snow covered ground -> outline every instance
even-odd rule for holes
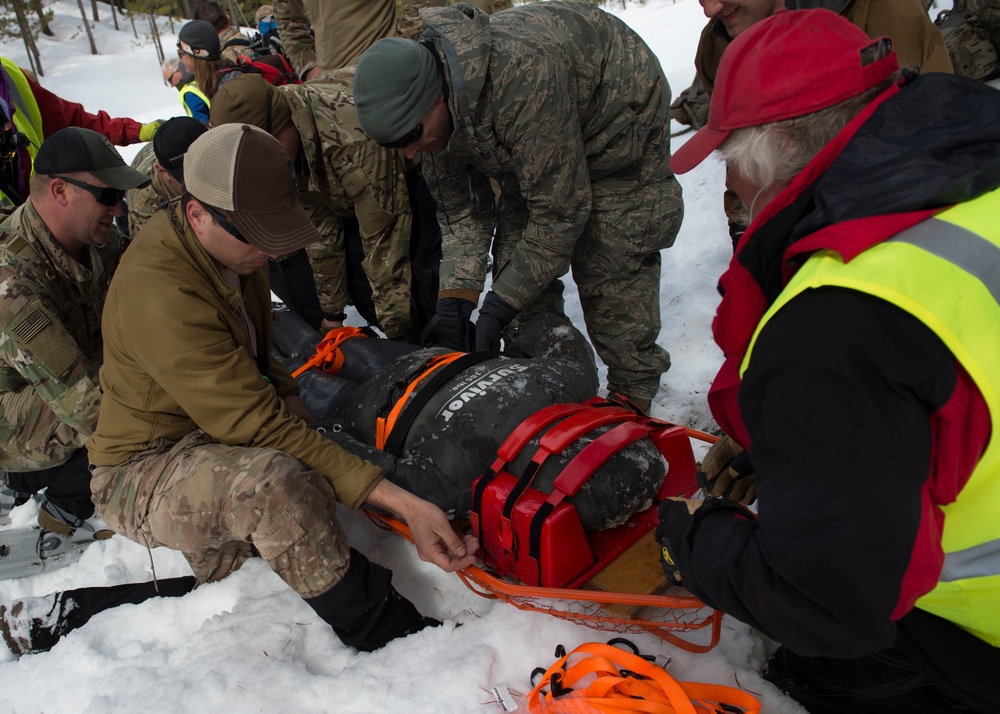
[[[324,623],[258,559],[224,581],[203,587],[183,598],[158,600],[103,612],[48,653],[15,659],[0,646],[0,712],[155,712],[164,714],[206,712],[398,712],[459,714],[501,712],[488,690],[503,682],[514,692],[528,692],[531,669],[552,663],[554,646],[606,640],[611,635],[541,614],[530,614],[474,595],[455,578],[419,561],[410,545],[371,526],[361,515],[345,511],[344,520],[353,545],[395,571],[395,585],[425,613],[445,620],[445,626],[394,642],[375,654],[358,654],[342,645]],[[723,169],[712,159],[682,178],[686,217],[675,246],[664,253],[661,302],[664,327],[660,340],[674,359],[653,407],[653,415],[705,430],[714,428],[704,398],[721,358],[709,332],[718,297],[714,287],[732,252],[721,204]],[[76,2],[54,3],[56,40],[40,37],[45,87],[92,110],[148,121],[181,113],[177,93],[162,83],[155,51],[149,39],[135,39],[127,19],[116,33],[108,5],[101,4],[102,21],[93,29],[100,55],[91,56]],[[709,654],[691,655],[649,635],[633,637],[643,651],[674,657],[669,670],[677,679],[741,686],[760,696],[766,712],[791,714],[803,710],[758,676],[772,646],[739,622],[725,618],[721,644]],[[151,552],[118,536],[90,547],[76,563],[29,578],[0,582],[0,601],[88,585],[106,585],[152,579],[151,558],[158,578],[190,573],[180,554],[160,547]],[[642,35],[659,57],[675,94],[688,86],[693,76],[693,55],[704,19],[698,0],[649,0],[614,11]],[[0,45],[0,52],[27,67],[23,44],[13,41]],[[34,522],[33,505],[14,510],[15,524]],[[569,291],[567,309],[582,325],[575,291]],[[170,53],[177,37],[163,21],[164,47]],[[139,146],[121,149],[129,161]],[[135,21],[142,37],[145,19]]]

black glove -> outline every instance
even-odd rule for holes
[[[428,322],[421,335],[421,341],[424,346],[440,345],[453,350],[468,352],[472,350],[475,338],[475,328],[470,319],[475,305],[467,300],[451,297],[438,300],[435,316]]]
[[[751,505],[756,499],[755,472],[748,455],[741,446],[727,436],[723,436],[719,441],[712,445],[702,462],[701,468],[697,473],[697,480],[707,496],[730,499]]]
[[[669,584],[683,586],[677,558],[678,554],[670,532],[677,529],[671,529],[667,525],[673,525],[672,520],[683,519],[690,519],[697,507],[688,505],[698,503],[684,499],[672,499],[668,498],[661,502],[658,512],[660,521],[654,536],[661,547],[659,562]],[[689,531],[689,527],[679,531],[685,534]]]
[[[479,317],[476,327],[475,351],[499,351],[501,346],[501,332],[514,318],[519,312],[494,292],[490,291],[485,297],[479,313]]]

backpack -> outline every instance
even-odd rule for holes
[[[935,23],[940,31],[952,62],[955,74],[977,80],[988,81],[1000,75],[1000,0],[954,0],[953,9],[939,13]]]

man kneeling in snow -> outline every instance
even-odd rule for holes
[[[234,124],[210,130],[193,143],[184,158],[185,193],[179,202],[153,216],[126,255],[111,284],[103,321],[106,360],[100,376],[106,389],[96,432],[88,444],[96,506],[116,531],[139,543],[166,546],[183,552],[199,582],[219,581],[256,553],[326,621],[346,644],[368,651],[436,622],[424,617],[391,586],[391,573],[350,548],[334,511],[337,501],[353,509],[366,502],[397,515],[410,525],[421,558],[449,572],[472,564],[475,545],[456,536],[442,510],[387,481],[382,468],[345,450],[308,427],[312,417],[299,398],[297,385],[282,366],[269,360],[272,321],[266,259],[296,250],[320,238],[301,206],[289,157],[278,142],[256,127]]]

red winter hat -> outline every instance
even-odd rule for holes
[[[895,53],[865,65],[861,51],[889,37],[873,40],[862,30],[834,12],[822,9],[794,10],[782,9],[739,34],[726,49],[722,57],[711,102],[708,123],[673,155],[670,168],[676,175],[690,171],[721,145],[734,129],[758,126],[805,115],[830,107],[860,94],[892,76],[899,69]]]

